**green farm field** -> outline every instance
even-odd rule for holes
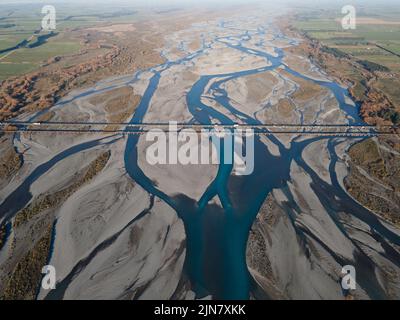
[[[46,35],[48,33],[41,30],[41,21],[44,16],[41,11],[43,5],[39,4],[28,4],[24,6],[4,5],[0,4],[0,81],[32,71],[38,68],[44,63],[53,57],[74,54],[79,52],[81,48],[80,40],[70,36],[69,31],[98,25],[106,23],[116,23],[132,22],[140,18],[134,10],[113,9],[110,4],[110,10],[104,11],[104,8],[98,10],[92,7],[85,8],[81,7],[77,8],[66,5],[58,5],[56,9],[57,27],[55,31],[56,35],[49,38],[35,46],[38,36]]]
[[[348,56],[353,61],[378,71],[384,71],[385,75],[377,73],[373,88],[383,93],[399,111],[400,109],[400,82],[399,78],[400,68],[400,10],[395,8],[383,8],[375,7],[357,13],[356,30],[343,30],[341,23],[342,16],[340,8],[301,13],[298,13],[293,26],[312,39],[316,40],[326,47],[326,51],[330,52],[339,57]],[[359,100],[363,100],[367,91],[364,78],[355,70],[341,70],[341,74],[345,74],[354,82],[353,93]]]

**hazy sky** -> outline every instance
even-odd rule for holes
[[[224,3],[249,3],[249,0],[181,0],[87,0],[82,3],[105,3],[109,4],[116,3],[126,3],[142,5],[147,3],[162,4],[184,4],[195,3],[197,4],[205,2],[218,4],[223,2]],[[257,0],[259,1],[254,0],[254,2],[277,3],[288,2],[300,4],[303,3],[311,4],[316,3],[314,4],[331,3],[345,3],[374,4],[383,4],[387,3],[400,5],[400,0],[278,0]],[[80,0],[0,0],[0,4],[9,3],[45,3],[49,4],[54,3],[70,3],[74,2],[81,3],[83,2]]]
[[[84,0],[86,1],[78,0],[0,0],[0,4],[19,4],[24,3],[51,4],[64,3],[71,4],[75,2],[81,4],[102,3],[110,5],[114,3],[117,4],[121,3],[142,6],[153,6],[184,5],[189,5],[194,4],[198,5],[199,3],[216,4],[221,5],[219,4],[243,3],[247,4],[253,2],[261,2],[268,3],[272,5],[276,3],[280,5],[284,4],[301,5],[308,5],[318,7],[323,7],[324,3],[330,6],[335,5],[355,4],[362,5],[398,5],[400,8],[400,0],[199,0],[125,0]]]

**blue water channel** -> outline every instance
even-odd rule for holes
[[[338,159],[331,155],[332,163],[330,168],[333,185],[325,184],[305,163],[300,156],[307,145],[318,140],[327,138],[320,137],[300,142],[293,142],[288,150],[273,136],[267,136],[279,148],[280,156],[273,156],[257,136],[255,142],[255,171],[249,176],[236,177],[232,175],[232,165],[221,164],[217,175],[198,202],[183,195],[170,197],[157,188],[152,180],[145,175],[138,165],[138,157],[137,146],[140,136],[133,135],[128,138],[125,154],[125,163],[128,174],[147,191],[160,198],[172,207],[184,222],[187,239],[187,251],[185,267],[194,291],[199,298],[209,295],[221,299],[248,299],[251,289],[254,284],[246,266],[246,247],[250,229],[263,203],[270,192],[275,188],[284,189],[290,199],[287,183],[290,179],[290,165],[295,160],[313,179],[312,187],[318,197],[335,222],[340,225],[336,212],[342,211],[350,213],[367,223],[375,230],[395,243],[400,244],[400,239],[381,224],[375,216],[351,199],[341,188],[335,173],[335,165]],[[259,121],[235,109],[230,103],[228,95],[221,87],[222,83],[241,77],[273,70],[284,65],[282,61],[284,54],[283,50],[275,48],[276,57],[260,50],[246,48],[243,44],[253,38],[250,31],[234,37],[240,40],[238,44],[231,44],[232,37],[219,38],[215,40],[241,52],[265,58],[269,63],[267,67],[227,74],[211,75],[202,76],[192,87],[187,94],[186,100],[188,109],[193,116],[194,122],[207,125],[217,122],[224,124],[234,124],[230,118],[202,102],[201,98],[205,93],[212,94],[215,101],[246,124],[259,124]],[[347,116],[349,124],[362,124],[357,108],[347,103],[345,98],[350,99],[348,91],[334,82],[314,80],[285,66],[285,70],[294,76],[314,83],[330,90]],[[136,123],[141,122],[150,104],[163,72],[172,65],[186,62],[187,58],[177,62],[167,62],[161,70],[154,69],[149,85],[131,122]],[[373,274],[373,263],[367,256],[361,256],[358,260],[360,272],[360,284],[366,288],[373,297],[382,298],[384,294]],[[215,196],[219,197],[222,207],[209,203]],[[346,262],[332,252],[332,256],[342,265]],[[398,256],[391,251],[392,259],[399,263]],[[253,35],[266,33],[264,29],[258,29]],[[215,79],[222,79],[214,82],[206,93],[207,85]],[[295,226],[298,233],[304,235],[304,231]],[[340,227],[341,231],[346,234],[344,228]],[[330,152],[334,153],[334,149],[330,148]],[[223,146],[220,152],[224,152]]]
[[[311,187],[328,213],[344,235],[350,239],[357,249],[358,244],[349,238],[339,220],[338,211],[353,215],[370,226],[385,251],[385,257],[391,260],[395,265],[400,265],[400,257],[387,241],[400,245],[400,238],[380,223],[376,216],[350,198],[340,185],[336,173],[336,164],[339,160],[335,152],[335,145],[340,141],[336,138],[318,137],[301,141],[294,140],[289,147],[285,147],[275,136],[269,134],[265,137],[278,147],[279,155],[272,155],[266,145],[260,141],[259,135],[255,137],[255,157],[254,172],[248,176],[232,176],[233,165],[221,163],[215,178],[207,188],[198,202],[184,195],[170,196],[159,190],[152,180],[142,171],[138,164],[138,149],[139,135],[128,135],[124,157],[126,169],[131,178],[145,189],[148,193],[161,199],[175,210],[184,223],[186,235],[186,252],[185,271],[198,298],[209,295],[221,299],[248,299],[255,283],[248,271],[246,263],[246,248],[250,229],[263,203],[273,189],[281,189],[289,199],[286,205],[286,212],[300,238],[313,235],[295,225],[294,221],[299,210],[288,187],[291,166],[294,161],[312,178]],[[194,118],[190,122],[208,125],[217,122],[224,124],[234,124],[233,120],[212,107],[202,102],[201,98],[206,94],[211,97],[221,106],[244,123],[256,125],[261,123],[254,117],[247,115],[234,108],[227,93],[221,86],[228,81],[250,75],[274,70],[280,66],[284,66],[286,71],[294,76],[314,83],[330,90],[336,99],[340,108],[347,116],[349,124],[362,125],[357,108],[345,102],[350,98],[348,91],[334,82],[314,80],[291,69],[283,63],[284,51],[276,47],[274,56],[261,50],[265,42],[259,42],[256,49],[246,47],[246,43],[254,36],[264,34],[266,29],[262,27],[254,31],[234,29],[237,34],[233,36],[214,39],[214,43],[224,44],[233,50],[239,50],[243,53],[265,58],[266,62],[265,67],[227,74],[201,76],[187,93],[186,100],[188,109]],[[112,141],[105,142],[100,139],[75,146],[63,152],[36,168],[20,186],[4,200],[0,207],[0,224],[8,224],[14,215],[29,203],[32,197],[30,193],[31,185],[61,160],[74,154]],[[149,70],[153,74],[130,123],[142,123],[144,118],[164,72],[173,66],[184,64],[203,54],[212,44],[203,42],[203,49],[176,61],[170,61]],[[331,162],[329,167],[332,184],[325,183],[302,159],[302,152],[308,145],[322,139],[327,139]],[[359,250],[356,263],[350,262],[358,269],[358,283],[373,298],[384,298],[384,294],[376,278],[373,261]],[[341,265],[349,263],[329,250],[319,239],[315,238]],[[92,89],[75,97],[67,102],[95,93],[97,90]],[[220,199],[222,207],[209,202],[216,197]],[[145,71],[136,74],[130,83],[137,81]],[[63,284],[63,292],[73,277],[72,274]],[[224,157],[223,141],[221,141],[220,158]],[[276,38],[286,38],[278,31],[274,31]],[[220,27],[230,30],[225,24],[221,23]],[[63,107],[64,102],[55,107]],[[55,296],[62,298],[62,293]]]

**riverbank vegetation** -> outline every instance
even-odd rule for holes
[[[42,277],[41,271],[43,266],[46,265],[48,253],[50,249],[52,225],[49,225],[46,232],[40,240],[36,244],[17,264],[5,288],[4,292],[0,295],[0,299],[5,300],[34,300],[36,297],[37,289]]]
[[[350,173],[345,180],[345,185],[349,193],[363,205],[376,213],[385,219],[400,227],[400,153],[400,141],[393,139],[369,139],[357,144],[350,148],[349,152],[350,158]]]
[[[150,22],[142,20],[136,11],[114,8],[104,15],[104,8],[91,9],[84,14],[76,12],[73,6],[57,7],[57,29],[53,36],[47,38],[39,43],[38,38],[46,34],[37,29],[41,21],[40,10],[42,6],[36,5],[32,9],[34,13],[25,11],[19,6],[19,11],[11,11],[4,21],[15,21],[16,27],[9,29],[5,32],[0,29],[0,53],[0,84],[0,121],[12,119],[22,113],[46,109],[51,106],[73,89],[88,86],[106,77],[130,73],[147,68],[162,62],[160,55],[157,51],[161,35],[155,30],[154,21]],[[21,17],[29,18],[31,25],[25,25]],[[14,46],[18,46],[14,50],[6,51]],[[152,40],[148,40],[149,35]]]
[[[79,52],[81,45],[80,40],[69,35],[77,29],[98,25],[107,22],[115,22],[136,21],[138,18],[137,11],[129,9],[123,10],[108,5],[106,11],[102,8],[82,5],[80,10],[77,10],[76,6],[60,3],[55,6],[56,10],[56,26],[57,28],[55,32],[48,32],[41,30],[41,24],[44,14],[40,14],[43,4],[28,3],[23,6],[10,4],[6,4],[0,5],[0,16],[1,20],[0,29],[0,81],[10,77],[24,74],[40,67],[42,63],[51,58],[60,55],[67,55]]]
[[[7,182],[20,168],[22,164],[22,160],[20,156],[16,151],[12,143],[12,137],[8,134],[3,135],[5,136],[0,137],[0,187],[3,182]]]
[[[22,258],[17,261],[10,274],[10,277],[0,293],[0,299],[4,299],[31,300],[35,299],[42,275],[41,274],[42,267],[46,265],[50,249],[54,222],[50,213],[60,206],[75,192],[80,188],[94,179],[105,167],[111,155],[110,151],[102,153],[81,172],[77,173],[75,181],[64,189],[50,194],[45,194],[38,197],[28,206],[19,212],[14,219],[13,228],[17,230],[33,223],[30,230],[40,235],[38,240],[31,249],[23,253]],[[46,215],[47,219],[33,219],[40,214]],[[2,239],[1,234],[6,232],[0,229],[0,239]],[[13,248],[15,249],[17,244],[13,242]]]
[[[16,228],[23,224],[27,222],[34,216],[49,209],[57,207],[61,204],[77,190],[85,184],[89,182],[104,168],[108,161],[110,156],[110,152],[105,152],[99,156],[96,160],[89,164],[87,168],[83,174],[81,173],[72,185],[71,185],[66,188],[54,193],[40,196],[35,200],[27,207],[19,212],[16,216],[14,222],[14,227]]]
[[[314,61],[352,87],[350,91],[354,98],[361,103],[361,115],[367,123],[377,125],[393,124],[400,125],[400,95],[398,89],[400,85],[400,57],[396,51],[400,46],[400,12],[385,10],[387,11],[370,12],[363,8],[362,15],[357,18],[357,28],[353,30],[343,30],[341,26],[341,13],[334,10],[323,10],[311,13],[299,13],[291,26],[304,35],[309,41],[308,47],[303,49],[310,54]]]
[[[310,15],[298,15],[296,20],[289,29],[302,35],[306,40],[293,50],[309,56],[314,62],[345,85],[350,87],[349,91],[352,96],[360,105],[360,116],[369,124],[380,126],[386,125],[399,126],[400,122],[400,58],[397,54],[396,48],[400,45],[400,12],[396,13],[380,12],[372,18],[365,14],[360,20],[356,30],[342,31],[338,18],[332,11],[320,11]],[[400,140],[399,136],[395,134],[391,136],[384,136],[374,139],[368,139],[354,145],[349,151],[349,173],[344,182],[347,190],[355,199],[385,220],[399,227],[400,223],[400,199],[398,195],[400,190],[400,171],[399,162]],[[394,133],[399,130],[394,128]]]

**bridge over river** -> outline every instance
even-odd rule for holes
[[[268,135],[285,134],[313,135],[322,136],[364,137],[395,134],[399,127],[385,126],[377,127],[369,125],[327,124],[259,124],[255,125],[247,124],[199,124],[177,123],[173,122],[169,123],[126,123],[104,122],[34,122],[12,121],[5,122],[0,122],[0,132],[55,132],[66,133],[70,132],[81,133],[93,132],[98,133],[144,134],[152,130],[158,129],[167,132],[175,132],[191,130],[194,132],[199,133],[206,131],[223,132],[232,132],[236,130],[250,130],[255,134],[264,134]]]

